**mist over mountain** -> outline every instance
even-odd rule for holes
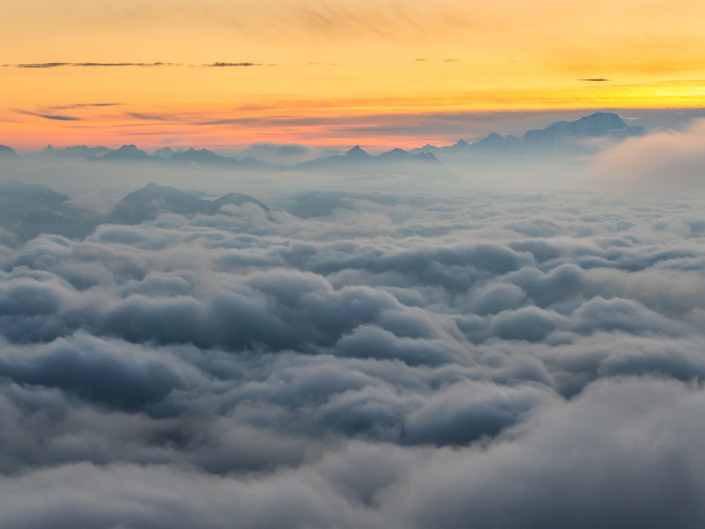
[[[460,139],[455,145],[441,147],[427,145],[411,152],[418,153],[433,153],[443,157],[454,157],[486,155],[513,155],[530,154],[539,155],[548,153],[559,154],[594,153],[605,147],[589,141],[600,138],[615,141],[642,135],[646,130],[642,127],[629,127],[616,113],[597,112],[570,122],[563,121],[555,122],[543,129],[529,130],[521,137],[511,135],[503,137],[494,132],[478,142],[470,143]]]
[[[375,156],[369,154],[357,145],[341,155],[331,155],[295,165],[294,169],[301,171],[340,171],[344,172],[397,170],[401,168],[415,168],[427,171],[439,170],[442,166],[441,162],[431,153],[411,153],[398,148],[387,151]]]
[[[267,211],[268,207],[261,202],[249,196],[237,193],[230,193],[214,201],[202,199],[190,193],[166,186],[151,183],[141,189],[129,194],[116,204],[114,211],[105,222],[123,224],[138,224],[146,220],[152,220],[164,213],[172,213],[184,215],[205,214],[215,214],[223,206],[228,204],[239,205],[246,203],[252,203]]]
[[[57,149],[50,146],[38,153],[28,153],[28,157],[37,158],[87,159],[108,162],[168,162],[175,165],[220,167],[224,169],[261,171],[338,172],[349,174],[376,172],[433,171],[444,173],[443,162],[454,162],[505,156],[545,156],[595,154],[625,139],[642,135],[647,131],[641,127],[629,127],[616,113],[597,112],[570,122],[564,121],[555,122],[543,129],[529,130],[521,137],[491,133],[485,138],[472,144],[460,139],[453,145],[438,147],[429,144],[409,151],[396,148],[372,156],[358,145],[341,154],[329,154],[294,163],[283,163],[284,160],[310,154],[306,147],[294,145],[256,144],[243,152],[247,155],[240,159],[216,153],[204,148],[175,149],[163,147],[150,154],[134,145],[124,145],[118,149],[80,146]],[[266,158],[272,152],[278,154],[275,162]]]
[[[123,145],[122,147],[91,158],[89,159],[100,161],[139,161],[141,162],[155,159],[148,155],[145,151],[140,149],[134,145]]]
[[[519,161],[464,165],[465,172],[441,173],[433,158],[395,149],[374,157],[360,148],[322,158],[323,170],[228,170],[220,164],[191,162],[140,161],[139,148],[124,149],[117,163],[29,157],[0,164],[0,522],[1,528],[191,528],[528,529],[539,527],[693,529],[705,525],[705,354],[705,197],[702,192],[704,129],[701,123],[686,131],[624,137],[594,158],[580,180],[567,178],[569,164],[557,165],[557,175]],[[611,138],[614,119],[549,127],[531,137]],[[382,171],[388,158],[411,162],[415,170]],[[626,182],[627,193],[599,185],[603,179]],[[371,164],[349,172],[348,163]],[[654,182],[669,183],[669,194]]]
[[[182,152],[184,150],[174,150],[169,147],[163,147],[159,149],[158,149],[152,153],[152,156],[157,157],[164,159],[167,159],[171,157],[174,153],[178,152]]]
[[[10,181],[0,182],[0,226],[6,229],[12,230],[17,228],[25,217],[33,210],[38,209],[58,210],[70,197],[57,193],[48,186],[39,184],[32,184]]]
[[[19,156],[12,148],[2,145],[0,145],[0,157],[19,157]]]
[[[196,193],[187,192],[167,186],[151,183],[140,189],[128,194],[116,203],[108,215],[101,215],[97,212],[91,212],[77,207],[70,202],[70,197],[57,193],[47,186],[9,181],[0,184],[0,227],[15,233],[22,240],[29,240],[41,234],[55,234],[70,238],[82,238],[92,233],[100,224],[120,224],[133,225],[155,219],[160,215],[168,213],[181,215],[216,214],[225,206],[240,206],[244,204],[251,204],[269,212],[268,207],[259,200],[244,194],[231,192],[214,200],[203,199]]]
[[[96,147],[88,147],[84,145],[61,148],[55,148],[49,145],[43,150],[38,152],[30,153],[28,156],[36,158],[46,158],[50,159],[55,158],[69,159],[84,160],[88,158],[99,157],[112,151],[109,148],[100,146]]]
[[[174,152],[166,158],[171,162],[180,163],[212,164],[217,165],[237,165],[241,164],[237,160],[217,155],[211,151],[204,149],[198,149],[190,148],[190,149],[178,152]]]

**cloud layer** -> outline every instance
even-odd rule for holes
[[[662,191],[667,189],[684,190],[698,189],[701,185],[704,177],[702,169],[705,162],[705,120],[697,119],[690,127],[683,131],[666,130],[643,137],[630,139],[599,156],[594,164],[593,173],[598,178],[611,181],[615,175],[619,175],[618,181],[633,186],[652,188]]]
[[[367,528],[700,527],[705,521],[704,399],[702,342],[705,319],[705,220],[699,199],[648,202],[572,193],[446,193],[440,185],[433,193],[312,192],[270,198],[268,211],[254,203],[227,204],[214,214],[180,215],[168,212],[137,225],[102,224],[84,239],[43,234],[21,245],[0,246],[0,525],[5,528],[61,527],[230,527]]]

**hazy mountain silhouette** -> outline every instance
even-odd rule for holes
[[[292,169],[302,171],[339,171],[343,173],[372,172],[391,172],[398,170],[441,168],[443,159],[451,160],[483,155],[544,154],[586,154],[598,151],[605,142],[593,141],[602,139],[617,141],[645,133],[644,127],[630,127],[616,113],[597,112],[573,121],[561,121],[555,122],[542,129],[529,130],[521,137],[512,135],[502,136],[493,132],[483,139],[471,144],[461,139],[453,145],[438,147],[429,144],[409,151],[397,148],[373,156],[357,145],[342,154],[333,154],[292,165],[266,162],[250,156],[240,161],[234,158],[220,155],[206,149],[190,148],[186,150],[164,147],[154,152],[151,156],[134,145],[126,145],[114,150],[103,147],[88,147],[83,145],[59,149],[50,146],[38,153],[31,153],[30,156],[54,157],[126,162],[149,161],[215,166],[266,171],[279,171]],[[20,156],[9,147],[0,146],[0,156],[15,158]]]
[[[153,152],[152,155],[154,157],[160,158],[165,160],[170,158],[174,154],[177,152],[181,152],[181,150],[175,150],[168,147],[163,147]]]
[[[226,205],[241,205],[247,203],[252,203],[269,212],[269,208],[262,202],[250,196],[239,193],[229,193],[213,201],[206,201],[211,204],[210,208],[210,212],[213,213],[217,212],[222,207]]]
[[[239,206],[245,204],[252,204],[267,212],[269,208],[262,202],[248,195],[237,193],[229,193],[215,200],[208,200],[200,197],[198,192],[187,192],[167,186],[149,184],[143,188],[129,194],[116,204],[113,212],[107,216],[77,208],[71,205],[69,196],[57,193],[47,185],[29,184],[10,181],[0,183],[0,228],[14,233],[22,240],[29,240],[43,233],[60,235],[70,238],[83,238],[92,233],[98,225],[106,223],[135,225],[148,220],[152,220],[162,213],[174,213],[186,215],[197,214],[215,214],[228,205]]]
[[[228,165],[233,166],[240,165],[239,161],[233,158],[218,155],[213,152],[206,149],[200,149],[188,148],[190,149],[179,152],[174,152],[168,157],[168,161],[174,163],[189,163],[196,164],[219,165]]]
[[[363,159],[367,159],[371,158],[371,155],[365,151],[358,145],[357,145],[347,151],[344,156],[348,158]]]
[[[387,170],[392,166],[402,164],[406,166],[425,165],[442,166],[441,162],[431,153],[412,153],[396,148],[376,156],[371,155],[357,145],[341,155],[332,155],[297,164],[293,167],[298,170],[313,171],[342,171],[346,172],[361,170]]]
[[[554,142],[557,138],[568,137],[595,137],[612,134],[618,137],[626,136],[639,135],[645,131],[642,127],[628,127],[624,121],[617,114],[611,113],[597,112],[589,116],[586,116],[571,122],[561,121],[553,123],[544,129],[528,131],[523,138],[524,142],[535,143]]]
[[[16,158],[20,158],[20,154],[19,156],[12,148],[2,145],[0,145],[0,157]]]
[[[213,214],[226,204],[240,205],[246,203],[253,203],[268,212],[267,206],[258,200],[246,195],[235,193],[231,193],[213,201],[202,199],[188,192],[166,186],[151,183],[144,187],[127,195],[116,205],[113,213],[107,220],[112,223],[125,224],[138,224],[144,221],[154,219],[160,214],[167,212],[186,215],[193,214]]]
[[[37,184],[31,184],[9,181],[0,184],[0,226],[14,231],[21,223],[28,214],[34,210],[52,210],[57,211],[65,201],[69,200],[68,196],[57,193],[48,186]]]
[[[646,131],[643,127],[630,127],[615,113],[597,112],[571,122],[563,121],[555,122],[543,129],[528,130],[522,137],[510,135],[504,137],[494,132],[478,142],[470,144],[462,140],[451,146],[437,147],[429,145],[410,151],[417,154],[432,153],[442,156],[462,156],[476,154],[512,154],[554,152],[563,150],[569,153],[594,150],[593,146],[587,147],[583,141],[593,138],[607,138],[617,140],[640,135]]]
[[[156,159],[151,157],[144,151],[138,148],[134,145],[124,145],[116,150],[111,151],[96,157],[91,157],[90,159],[102,161],[151,161]]]
[[[380,154],[376,158],[381,161],[395,163],[403,162],[441,164],[441,162],[437,159],[433,153],[411,153],[399,148],[395,148],[391,150]]]
[[[57,212],[58,211],[34,209],[25,217],[17,230],[17,235],[23,240],[29,240],[43,233],[60,235],[70,238],[83,238],[92,233],[98,223],[96,219],[92,218],[83,218],[79,216],[71,216]]]
[[[48,145],[44,150],[30,154],[32,157],[49,158],[74,159],[82,159],[84,160],[93,157],[98,157],[107,154],[113,150],[103,146],[93,147],[88,147],[85,145],[74,146],[63,148],[55,148],[51,145]]]

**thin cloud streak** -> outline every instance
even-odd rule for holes
[[[48,62],[46,63],[32,63],[6,64],[2,67],[12,67],[24,69],[47,69],[69,67],[74,67],[97,68],[103,67],[107,68],[138,67],[150,68],[155,67],[164,67],[175,68],[179,67],[198,68],[216,68],[239,67],[247,67],[264,66],[260,63],[250,62],[216,62],[205,64],[188,64],[182,63],[160,62],[145,63],[141,62],[116,62],[112,63],[104,62]]]
[[[16,109],[12,109],[15,113],[39,117],[44,119],[60,121],[81,121],[82,118],[71,116],[51,114],[47,114]]]
[[[211,64],[204,64],[203,67],[214,68],[239,67],[244,67],[261,66],[263,65],[259,63],[245,62],[238,62],[234,63],[226,62],[216,62]]]
[[[71,62],[51,62],[49,63],[26,63],[11,65],[17,68],[37,69],[67,67],[87,67],[91,68],[96,67],[106,67],[110,68],[117,67],[167,67],[182,66],[182,64],[174,63],[155,62],[151,63],[119,62],[112,63],[94,62],[75,63]]]
[[[86,108],[96,108],[107,107],[120,106],[122,103],[75,103],[77,104],[63,105],[59,105],[48,107],[54,110],[64,110]]]
[[[169,115],[169,114],[148,113],[134,112],[127,112],[125,115],[136,119],[148,121],[183,121],[180,115],[176,114]]]

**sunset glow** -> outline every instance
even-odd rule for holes
[[[538,3],[517,0],[492,4],[454,0],[427,1],[307,1],[301,0],[168,2],[164,1],[90,2],[86,0],[7,0],[0,6],[1,68],[0,143],[26,149],[47,145],[108,144],[235,146],[259,141],[294,142],[323,145],[416,145],[424,141],[448,142],[473,133],[460,127],[464,113],[565,109],[699,107],[705,99],[705,37],[702,29],[705,7],[700,1],[680,0],[673,2],[637,0],[570,5],[554,0]],[[438,127],[414,128],[420,122],[432,122]]]

